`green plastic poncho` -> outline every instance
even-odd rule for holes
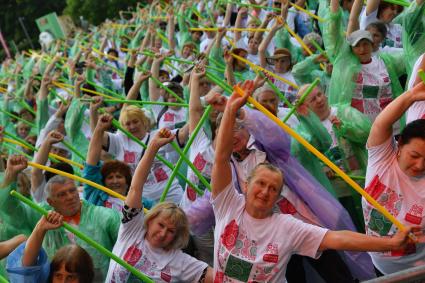
[[[78,229],[109,250],[111,251],[117,239],[118,231],[120,224],[120,217],[119,213],[111,209],[97,206],[90,204],[84,200],[82,200],[80,223]],[[9,239],[14,236],[20,234],[30,235],[33,229],[40,218],[40,214],[10,195],[10,191],[16,187],[16,183],[12,183],[7,188],[0,190],[0,208],[1,206],[0,217],[6,225],[1,225],[0,230],[0,240]],[[43,247],[51,260],[57,250],[63,246],[69,244],[73,241],[87,251],[92,258],[95,270],[95,281],[99,281],[105,279],[109,264],[109,258],[105,256],[86,243],[73,235],[68,233],[64,228],[60,228],[47,232],[43,242]],[[46,203],[41,206],[48,211],[53,209]]]

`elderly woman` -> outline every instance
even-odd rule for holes
[[[416,225],[423,231],[425,221],[423,221],[425,204],[424,197],[425,177],[425,120],[421,119],[408,123],[403,130],[397,143],[393,138],[392,124],[398,120],[410,106],[416,102],[421,102],[425,100],[425,86],[422,82],[413,88],[397,98],[381,112],[374,122],[367,142],[368,152],[368,163],[365,190],[404,225]],[[372,259],[376,268],[384,274],[388,274],[424,264],[425,247],[424,243],[411,243],[399,251],[371,253]],[[390,237],[396,232],[396,227],[385,219],[380,213],[365,200],[363,200],[363,208],[367,233],[373,236]]]
[[[376,250],[381,251],[397,249],[407,243],[407,234],[410,229],[406,229],[390,239],[372,237],[349,231],[332,231],[296,220],[292,216],[273,213],[273,208],[280,194],[284,180],[283,173],[277,168],[269,164],[259,164],[251,173],[246,183],[241,184],[246,196],[237,193],[232,181],[232,172],[230,160],[233,140],[228,132],[234,129],[237,112],[245,103],[253,88],[252,82],[246,82],[242,87],[246,94],[242,97],[235,93],[231,97],[227,104],[217,138],[217,142],[215,160],[212,172],[212,202],[216,218],[214,272],[215,279],[219,282],[227,280],[238,280],[242,282],[258,281],[277,282],[283,278],[290,255],[296,253],[314,257],[320,256],[320,252],[329,249],[364,250]]]

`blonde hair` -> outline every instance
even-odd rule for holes
[[[134,118],[139,119],[141,122],[146,131],[150,130],[151,126],[150,119],[146,116],[145,112],[136,106],[132,105],[129,105],[122,110],[119,119],[119,121],[122,126],[124,126],[126,122],[127,121]]]
[[[161,215],[166,218],[176,226],[176,231],[174,240],[170,244],[169,246],[165,247],[166,250],[175,249],[182,249],[186,247],[189,241],[189,226],[187,218],[185,212],[179,207],[175,204],[171,202],[163,202],[156,205],[146,214],[144,222],[144,227],[147,231],[149,222]]]

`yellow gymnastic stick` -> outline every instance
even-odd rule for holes
[[[100,190],[114,197],[122,200],[125,201],[126,197],[108,188],[96,183],[81,177],[72,174],[43,165],[29,161],[28,160],[28,165],[32,167],[37,168],[41,170],[48,171],[53,173],[59,175],[84,183]],[[146,208],[144,211],[147,212]]]
[[[297,41],[309,55],[313,55],[314,53],[312,51],[303,41],[286,23],[285,26],[285,27],[288,31]],[[321,62],[320,67],[324,70],[326,69],[324,65]]]
[[[84,167],[82,164],[76,162],[60,156],[52,153],[49,153],[49,156],[53,158],[69,164],[80,168],[81,170],[85,168]],[[9,143],[11,143],[22,147],[32,151],[33,150],[24,144],[18,141],[4,137],[3,140]]]
[[[256,69],[258,69],[265,72],[269,74],[275,78],[291,86],[296,89],[299,89],[299,86],[288,80],[279,76],[272,72],[257,65],[242,57],[235,54],[231,53],[232,56],[237,59],[248,64],[251,68]]]
[[[114,99],[116,98],[99,92],[84,88],[82,88],[80,89],[89,93],[95,94],[109,99]],[[65,87],[72,88],[74,87],[71,85],[58,82],[52,82],[60,87],[68,91],[72,94],[74,93],[69,90]]]
[[[316,19],[321,22],[322,22],[326,21],[322,18],[301,7],[289,1],[287,2],[296,9],[303,12],[312,17]]]
[[[404,225],[400,222],[392,215],[382,206],[365,191],[343,171],[337,166],[333,163],[324,155],[298,134],[269,111],[265,108],[257,101],[251,97],[248,97],[248,102],[250,103],[270,119],[279,125],[282,129],[299,142],[329,167],[344,180],[355,190],[360,194],[375,208],[383,215],[394,224],[397,228],[401,230],[405,230]],[[244,91],[240,87],[236,85],[234,89],[240,96],[244,96]],[[410,236],[412,240],[416,240],[416,237],[412,234],[408,236]]]
[[[226,31],[255,31],[268,32],[272,29],[262,28],[225,28]],[[195,31],[218,31],[219,28],[191,28],[188,30]]]

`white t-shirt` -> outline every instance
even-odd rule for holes
[[[140,145],[133,141],[121,132],[115,133],[108,133],[109,139],[109,146],[108,153],[113,155],[116,159],[124,162],[129,165],[133,173],[144,153],[144,149]],[[163,190],[171,174],[171,170],[159,160],[155,159],[150,169],[150,173],[144,187],[144,195],[145,197],[155,201],[159,201]],[[178,179],[174,179],[166,198],[168,200],[178,203],[181,201],[182,189],[177,180]],[[143,143],[148,144],[148,139],[150,140],[156,133],[152,132],[145,135],[145,136],[142,140]],[[160,149],[159,154],[163,155],[163,148]]]
[[[231,182],[227,188],[217,196],[211,200],[216,218],[214,257],[214,272],[215,282],[280,282],[284,281],[287,263],[293,253],[316,258],[320,255],[318,249],[328,229],[304,223],[287,214],[281,214],[275,213],[265,219],[255,219],[248,214],[245,209],[245,197],[237,193]]]
[[[386,24],[387,31],[387,35],[383,43],[384,46],[394,47],[401,48],[403,47],[402,40],[402,26],[399,24],[390,23]],[[366,29],[367,26],[371,23],[379,21],[377,17],[378,9],[377,9],[368,15],[366,15],[366,9],[363,9],[363,10],[360,17],[360,29]]]
[[[407,111],[406,118],[406,123],[409,123],[415,120],[420,119],[425,119],[425,101],[417,101],[411,105]],[[416,79],[418,71],[422,61],[424,58],[424,54],[419,57],[414,66],[411,77],[408,84],[408,89],[414,88],[413,87],[413,85]]]
[[[289,102],[293,103],[296,99],[297,90],[293,87],[292,86],[281,81],[273,77],[272,76],[271,80],[274,84],[285,96],[289,101]],[[286,72],[284,73],[280,73],[274,72],[273,68],[267,67],[268,70],[273,72],[280,77],[281,77],[291,82],[296,85],[297,84],[291,72],[291,71]]]
[[[212,167],[214,160],[214,156],[215,156],[211,141],[206,135],[202,129],[196,137],[191,145],[189,155],[189,159],[197,169],[207,180],[211,178]],[[197,197],[197,194],[195,190],[189,186],[187,186],[184,195],[182,196],[181,207],[185,208],[190,207]],[[188,180],[194,184],[203,186],[199,179],[192,170],[193,169],[188,168],[187,175]]]
[[[283,120],[291,110],[290,108],[282,107],[278,107],[277,117],[281,120]],[[299,125],[299,121],[297,117],[293,113],[287,121],[286,123],[293,129],[297,127]]]
[[[184,253],[180,250],[174,250],[166,251],[163,249],[153,247],[145,239],[146,231],[143,226],[144,218],[144,213],[141,211],[129,221],[125,223],[121,223],[116,244],[113,249],[113,253],[121,258],[148,276],[156,282],[197,282],[200,278],[204,270],[209,265]],[[108,271],[106,282],[122,283],[127,282],[139,282],[136,277],[116,262],[111,259]]]
[[[372,122],[374,121],[377,116],[392,100],[392,96],[391,81],[385,64],[383,60],[377,57],[372,57],[371,63],[361,64],[361,70],[358,74],[356,80],[356,86],[353,93],[351,104],[352,106],[369,117]]]
[[[404,225],[425,227],[425,220],[423,222],[425,202],[425,177],[415,178],[407,176],[400,168],[397,159],[397,147],[394,140],[390,138],[382,144],[368,149],[368,162],[365,191],[384,207]],[[379,252],[370,253],[373,263],[382,273],[387,274],[399,271],[420,265],[425,265],[425,244],[409,244],[404,250],[388,252],[383,253]],[[385,237],[393,235],[396,231],[396,227],[384,217],[364,199],[362,201],[363,211],[365,218],[366,231],[369,235]]]

